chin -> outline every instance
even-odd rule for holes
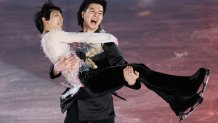
[[[99,28],[93,27],[89,27],[89,29],[93,30],[97,30]]]

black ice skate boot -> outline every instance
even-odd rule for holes
[[[188,117],[202,102],[203,100],[203,96],[206,89],[207,83],[208,85],[209,77],[209,73],[210,73],[209,69],[200,68],[191,78],[192,79],[190,79],[193,87],[191,91],[193,93],[189,96],[193,96],[190,99],[186,100],[184,104],[183,103],[183,108],[181,110],[183,111],[180,111],[178,115],[180,120],[180,122],[184,119]],[[198,88],[203,87],[200,89]]]

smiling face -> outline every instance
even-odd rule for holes
[[[43,23],[45,28],[44,27],[44,32],[51,31],[49,30],[55,29],[62,30],[63,24],[63,20],[62,16],[60,12],[56,10],[52,10],[52,12],[50,14],[50,19],[48,20],[46,20],[44,16],[42,19]]]
[[[92,3],[91,3],[86,10],[81,13],[84,20],[83,24],[83,28],[84,32],[95,32],[97,30],[103,19],[103,8],[100,4]]]

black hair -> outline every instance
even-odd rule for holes
[[[50,0],[42,6],[40,11],[39,11],[34,15],[34,19],[36,27],[39,31],[41,33],[43,33],[44,26],[43,25],[42,18],[45,17],[47,21],[48,20],[50,19],[50,12],[51,14],[52,10],[56,10],[60,12],[61,13],[62,13],[62,9],[61,11],[60,7],[55,6],[53,3],[52,4]]]
[[[78,25],[82,27],[83,27],[83,23],[84,21],[81,14],[82,12],[87,10],[88,6],[93,3],[100,4],[103,8],[103,16],[105,14],[107,5],[107,1],[105,0],[84,0],[80,6],[78,13],[77,11]]]

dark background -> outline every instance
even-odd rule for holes
[[[186,119],[183,123],[216,123],[218,119],[218,113],[217,109],[218,103],[218,86],[217,82],[218,78],[218,15],[218,0],[117,0],[108,0],[108,8],[104,19],[103,26],[105,30],[115,35],[119,40],[119,46],[128,62],[137,62],[144,63],[152,69],[162,72],[178,75],[191,75],[200,67],[204,67],[212,69],[210,79],[203,103],[190,117]],[[59,84],[65,79],[50,80],[48,75],[49,61],[44,55],[40,47],[40,35],[33,22],[33,15],[46,0],[0,0],[0,123],[62,123],[66,114],[61,114],[59,106],[59,95],[65,89]],[[144,87],[139,91],[135,91],[124,87],[119,92],[120,95],[125,97],[128,101],[123,101],[114,97],[117,123],[177,123],[178,119],[166,103],[151,91]],[[68,31],[77,31],[81,29],[77,26],[76,13],[82,0],[53,0],[53,2],[64,10],[63,14],[64,18],[64,29]]]

